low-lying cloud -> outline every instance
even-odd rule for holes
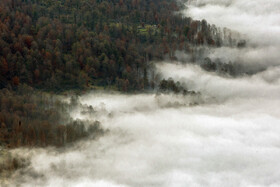
[[[246,36],[247,44],[247,48],[243,49],[236,49],[230,50],[226,48],[217,49],[213,54],[214,58],[221,58],[226,59],[225,62],[230,61],[243,64],[245,68],[256,71],[264,69],[271,66],[276,66],[280,65],[280,41],[280,1],[274,0],[267,1],[263,0],[246,1],[240,0],[194,0],[187,3],[188,9],[184,10],[185,15],[189,16],[195,19],[206,19],[208,23],[217,25],[219,27],[226,27],[232,30],[234,30]]]
[[[99,121],[110,130],[109,134],[96,140],[85,140],[78,143],[73,147],[62,151],[50,148],[29,150],[25,149],[13,150],[23,155],[28,154],[31,159],[31,165],[27,168],[17,171],[11,180],[12,186],[17,184],[23,186],[114,186],[164,186],[168,187],[199,186],[274,186],[280,185],[279,176],[280,137],[279,115],[277,111],[279,104],[279,100],[265,97],[249,98],[236,97],[225,102],[217,104],[213,103],[192,107],[158,107],[155,94],[130,96],[128,103],[134,106],[126,108],[123,103],[127,102],[126,97],[118,94],[105,94],[99,95],[92,94],[89,96],[81,97],[81,101],[85,101],[88,105],[97,106],[102,105],[103,109],[99,115]],[[137,106],[143,107],[144,105],[151,106],[153,110],[138,110]],[[226,87],[223,92],[232,92]],[[115,104],[111,101],[114,97]]]
[[[189,89],[200,92],[215,99],[215,101],[222,101],[230,99],[241,98],[253,98],[264,97],[278,99],[280,91],[280,77],[279,73],[280,69],[279,67],[275,67],[251,76],[242,77],[233,79],[229,77],[223,77],[219,76],[215,73],[210,72],[206,72],[199,67],[193,64],[182,64],[181,62],[163,63],[157,65],[158,70],[164,78],[172,77],[175,81],[179,81],[185,84],[187,87]]]
[[[12,151],[30,158],[30,166],[15,173],[9,182],[13,185],[30,186],[95,186],[99,187],[108,186],[116,187],[159,186],[163,187],[206,186],[278,186],[280,182],[279,164],[278,159],[280,155],[280,139],[279,96],[280,82],[269,83],[263,79],[277,76],[277,69],[268,70],[250,77],[235,79],[217,76],[216,74],[203,71],[198,66],[163,63],[157,66],[163,77],[171,77],[184,83],[189,87],[202,93],[206,102],[196,106],[188,106],[192,98],[188,96],[165,94],[148,94],[126,95],[115,93],[90,93],[79,97],[78,101],[84,105],[92,106],[95,112],[88,114],[83,113],[79,107],[71,114],[73,118],[79,118],[83,120],[99,120],[104,128],[109,129],[109,133],[97,140],[84,140],[67,149],[61,150],[53,148],[27,150],[29,149],[19,149]],[[173,105],[167,104],[173,101]]]

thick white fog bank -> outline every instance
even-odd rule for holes
[[[255,0],[251,1],[237,0],[192,0],[187,3],[188,9],[185,10],[185,13],[195,19],[206,19],[208,23],[216,25],[220,27],[226,27],[237,31],[247,35],[252,40],[262,44],[275,45],[279,46],[280,42],[280,38],[278,37],[280,32],[280,0]]]
[[[280,0],[254,0],[250,1],[238,0],[192,0],[187,3],[188,8],[184,12],[186,15],[198,20],[206,19],[210,24],[214,24],[220,27],[226,27],[246,35],[247,42],[248,44],[246,49],[239,50],[235,50],[232,52],[226,48],[221,50],[219,49],[214,53],[216,58],[227,58],[233,62],[241,62],[245,64],[254,65],[256,70],[257,67],[264,68],[271,66],[280,65],[280,42]]]
[[[280,99],[280,92],[279,69],[271,69],[248,78],[232,79],[205,72],[195,65],[186,65],[163,63],[157,66],[158,71],[166,78],[171,77],[184,83],[188,88],[202,93],[200,97],[168,94],[146,94],[128,95],[116,93],[91,93],[81,96],[78,100],[84,105],[92,106],[94,111],[90,113],[84,113],[82,107],[75,108],[72,113],[72,117],[87,120],[99,120],[104,128],[110,131],[98,140],[84,140],[77,143],[72,147],[60,150],[54,148],[29,150],[25,149],[18,149],[13,152],[31,158],[31,163],[29,167],[18,171],[7,184],[26,186],[71,186],[122,187],[172,187],[237,186],[275,187],[280,185],[280,165],[278,161],[280,156],[280,115],[279,111]],[[199,105],[191,106],[192,101],[198,102],[204,100]],[[273,78],[273,82],[265,80]]]
[[[215,73],[203,71],[199,66],[192,64],[183,64],[179,62],[173,62],[171,63],[165,63],[157,64],[157,68],[159,73],[161,73],[164,78],[172,78],[176,81],[179,81],[185,84],[187,88],[191,90],[198,91],[211,97],[217,102],[227,99],[245,98],[249,99],[262,98],[266,98],[278,100],[280,91],[280,68],[278,67],[271,68],[263,72],[250,76],[238,78],[233,79],[229,77],[223,77],[219,76]],[[208,98],[208,102],[210,101]]]
[[[103,128],[108,129],[108,133],[98,139],[89,139],[81,141],[65,149],[48,148],[44,149],[17,149],[12,153],[31,158],[29,167],[19,170],[6,182],[7,186],[67,186],[72,187],[81,186],[110,187],[183,187],[187,186],[194,187],[240,186],[245,187],[251,186],[258,187],[275,187],[280,185],[280,165],[278,161],[280,156],[280,114],[279,110],[280,102],[280,68],[271,68],[261,73],[251,76],[235,79],[219,76],[213,73],[203,71],[198,65],[174,63],[159,63],[156,68],[163,78],[171,77],[191,90],[202,92],[200,96],[188,96],[169,94],[138,94],[134,95],[115,93],[90,93],[80,96],[77,101],[83,105],[92,106],[93,112],[85,112],[83,107],[76,106],[71,113],[72,117],[84,120],[99,120]],[[193,106],[193,101],[199,104]]]
[[[280,101],[268,98],[258,97],[254,99],[242,98],[235,98],[221,104],[206,104],[194,107],[158,107],[158,99],[154,94],[130,96],[127,101],[126,96],[117,94],[93,94],[80,97],[81,101],[93,106],[101,112],[96,114],[103,126],[110,130],[108,134],[97,140],[84,140],[67,150],[43,149],[26,150],[24,149],[14,150],[22,155],[31,155],[31,165],[26,169],[15,174],[11,180],[12,185],[19,184],[23,186],[88,186],[107,187],[124,186],[128,187],[141,186],[179,187],[194,186],[280,186],[280,164],[278,160],[280,153],[280,118],[278,108]],[[142,107],[148,103],[154,110],[138,110],[137,106]],[[222,92],[232,92],[226,89]]]

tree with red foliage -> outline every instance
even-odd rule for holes
[[[18,76],[14,76],[16,77],[13,77],[12,82],[14,86],[18,86],[20,82],[20,80]]]
[[[0,69],[2,76],[6,76],[7,72],[8,74],[9,69],[8,64],[5,58],[1,60],[0,63],[0,68],[2,69]]]

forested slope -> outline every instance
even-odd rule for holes
[[[93,86],[106,87],[123,91],[140,90],[154,87],[156,77],[153,71],[153,66],[149,61],[162,59],[166,57],[172,59],[176,50],[192,51],[191,45],[220,45],[221,39],[217,32],[216,28],[211,28],[206,21],[194,21],[190,18],[184,18],[176,12],[181,8],[179,4],[172,0],[55,0],[1,0],[0,5],[0,87],[14,88],[21,84],[27,84],[33,87],[46,90],[57,91],[72,89],[92,88]]]

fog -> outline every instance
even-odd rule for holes
[[[247,66],[248,70],[258,71],[271,66],[278,66],[280,63],[280,18],[280,0],[255,0],[251,1],[237,0],[191,0],[187,2],[188,9],[184,10],[184,14],[193,18],[194,19],[206,19],[208,23],[213,24],[219,27],[226,27],[232,30],[236,31],[245,36],[247,43],[247,48],[239,49],[230,49],[226,47],[219,48],[211,51],[211,59],[220,58],[226,61],[241,63]]]
[[[93,106],[96,111],[92,118],[100,120],[104,128],[110,129],[109,133],[97,140],[87,140],[79,142],[72,147],[61,151],[54,148],[29,150],[25,149],[14,150],[14,152],[31,158],[31,165],[15,174],[12,181],[23,186],[37,185],[44,186],[194,186],[276,186],[280,184],[279,176],[280,176],[278,159],[280,155],[280,123],[278,107],[280,103],[277,96],[279,83],[272,85],[266,82],[261,83],[259,89],[250,82],[256,79],[262,79],[262,75],[238,81],[234,81],[198,70],[193,72],[193,76],[201,74],[199,80],[193,82],[193,88],[203,87],[206,93],[213,96],[220,92],[219,97],[227,97],[226,101],[205,103],[192,107],[188,106],[188,101],[192,99],[180,96],[148,94],[130,95],[91,93],[80,98],[81,103]],[[181,72],[189,73],[190,67],[183,68],[168,64],[162,64],[161,69],[168,68],[174,70],[181,69],[177,76],[181,80],[189,80]],[[86,114],[81,114],[77,109],[73,114],[73,118],[90,119]],[[171,97],[177,101],[174,105],[163,104]],[[272,94],[270,98],[266,92],[265,88]],[[236,89],[240,89],[242,93],[232,92]]]
[[[188,88],[201,92],[203,96],[187,96],[168,94],[146,94],[126,95],[118,93],[89,93],[78,98],[79,102],[84,105],[93,106],[95,113],[84,113],[82,107],[75,108],[71,113],[72,117],[84,120],[99,120],[104,128],[109,129],[108,133],[97,140],[83,140],[68,148],[62,150],[53,148],[41,149],[15,149],[12,153],[31,158],[30,166],[16,172],[10,181],[14,185],[19,184],[23,186],[113,186],[164,186],[168,187],[189,186],[280,186],[280,165],[278,161],[280,150],[279,83],[279,79],[273,78],[274,82],[270,83],[265,80],[274,74],[278,75],[279,69],[272,69],[246,78],[232,79],[218,76],[214,73],[205,72],[195,65],[184,65],[165,62],[157,66],[158,71],[166,78],[170,77],[185,83]],[[200,100],[199,105],[193,106],[189,103]]]
[[[192,64],[183,64],[179,62],[174,62],[170,63],[166,63],[158,64],[157,67],[158,71],[166,77],[172,77],[175,81],[179,81],[185,83],[187,87],[191,90],[198,91],[209,96],[217,102],[226,100],[239,98],[244,99],[266,98],[275,99],[279,99],[279,95],[280,89],[279,85],[280,77],[279,73],[280,69],[279,67],[271,68],[263,72],[250,76],[238,78],[222,77],[217,75],[216,73],[203,71],[200,67]],[[211,101],[208,97],[208,102]]]
[[[213,72],[207,72],[194,64],[184,64],[179,60],[175,62],[161,62],[156,65],[157,72],[164,78],[172,78],[176,81],[180,81],[185,88],[201,93],[194,95],[187,95],[164,93],[123,94],[116,92],[91,92],[78,97],[78,105],[70,111],[71,118],[89,121],[99,120],[103,128],[109,130],[105,135],[97,139],[85,139],[65,148],[41,148],[27,149],[23,148],[12,150],[12,154],[30,159],[30,166],[17,170],[11,178],[1,183],[5,186],[69,186],[120,187],[180,187],[191,186],[200,187],[208,186],[215,187],[232,186],[253,187],[280,186],[280,165],[279,161],[280,153],[280,78],[279,43],[280,26],[279,13],[280,2],[276,0],[267,1],[263,0],[246,1],[240,0],[201,0],[189,2],[187,14],[197,19],[205,19],[212,24],[233,29],[246,35],[249,40],[248,46],[243,49],[232,48],[228,47],[213,49],[209,53],[211,58],[239,59],[253,67],[266,67],[264,71],[250,75],[237,78],[221,76]],[[86,112],[82,106],[92,106],[93,112]]]

